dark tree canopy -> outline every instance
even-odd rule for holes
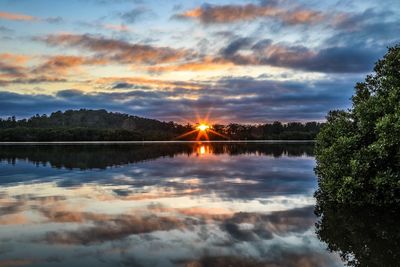
[[[400,44],[389,49],[386,55],[376,63],[373,74],[367,76],[364,82],[355,84],[355,93],[352,99],[352,108],[347,111],[330,111],[327,117],[327,122],[318,135],[316,146],[316,156],[317,164],[316,171],[319,181],[319,189],[316,194],[317,198],[340,203],[357,204],[379,204],[400,203]]]
[[[54,112],[50,115],[37,115],[27,119],[17,120],[14,116],[7,119],[0,119],[0,141],[109,141],[174,140],[179,136],[194,129],[194,125],[183,125],[172,122],[162,122],[157,120],[144,118],[120,113],[108,112],[105,110],[93,110],[81,109],[79,110],[68,110],[64,112],[59,111]],[[321,128],[322,124],[317,122],[309,122],[305,123],[295,122],[284,124],[280,122],[251,125],[234,124],[222,125],[213,125],[214,130],[226,137],[228,139],[239,140],[275,139],[296,140],[309,140],[314,139]],[[215,135],[210,132],[209,135],[212,140],[222,139],[220,135]],[[186,136],[186,140],[195,140],[197,133]]]

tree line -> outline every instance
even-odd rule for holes
[[[36,115],[26,119],[17,119],[13,116],[6,119],[0,119],[0,141],[139,141],[162,140],[195,140],[197,132],[187,136],[183,139],[177,139],[180,135],[195,130],[195,125],[186,124],[186,125],[179,124],[172,121],[166,122],[121,113],[111,112],[104,110],[94,110],[80,109],[54,112],[49,115]],[[311,140],[315,138],[323,124],[316,122],[298,123],[300,122],[291,122],[286,124],[279,122],[274,122],[265,124],[247,125],[233,123],[226,125],[213,125],[213,130],[224,136],[222,137],[208,132],[210,139],[215,140],[227,139],[236,140],[269,140],[273,139],[290,140]]]

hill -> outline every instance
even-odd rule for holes
[[[164,122],[120,113],[108,112],[105,110],[91,110],[81,109],[79,110],[68,110],[64,112],[59,111],[53,112],[50,116],[44,115],[41,116],[37,115],[27,119],[16,120],[14,116],[5,120],[0,119],[0,141],[99,141],[122,140],[169,140],[192,128],[188,126],[184,126],[171,122]]]
[[[36,115],[30,118],[17,120],[14,116],[6,119],[0,119],[0,141],[120,141],[126,141],[175,140],[177,137],[194,129],[193,125],[183,125],[173,122],[164,122],[121,113],[109,112],[105,110],[93,110],[82,109],[78,110],[68,110],[64,112],[59,111],[51,113],[50,115]],[[287,124],[283,124],[279,122],[269,124],[245,125],[231,123],[227,125],[213,125],[213,130],[227,137],[225,139],[242,140],[278,139],[293,140],[307,140],[314,139],[323,124],[315,122],[309,122],[304,124],[297,122],[292,122]],[[210,139],[215,140],[222,139],[222,137],[209,133]],[[195,140],[197,133],[185,137],[185,140]]]

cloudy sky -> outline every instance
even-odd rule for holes
[[[14,116],[23,117],[73,108],[100,108],[163,120],[185,121],[210,113],[213,121],[220,122],[251,122],[323,120],[328,109],[349,108],[354,85],[372,71],[374,62],[383,55],[388,47],[400,41],[400,0],[331,0],[327,1],[305,0],[191,1],[85,0],[54,1],[50,0],[0,0],[0,117]]]

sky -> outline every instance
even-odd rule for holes
[[[0,0],[0,117],[14,116],[21,118],[68,109],[103,109],[167,121],[185,122],[208,115],[215,122],[262,123],[274,121],[323,121],[328,110],[349,108],[355,83],[363,81],[366,75],[371,73],[375,62],[384,55],[388,47],[400,43],[400,1],[396,0],[289,0],[208,1],[98,0],[73,0],[63,1],[41,0]]]

